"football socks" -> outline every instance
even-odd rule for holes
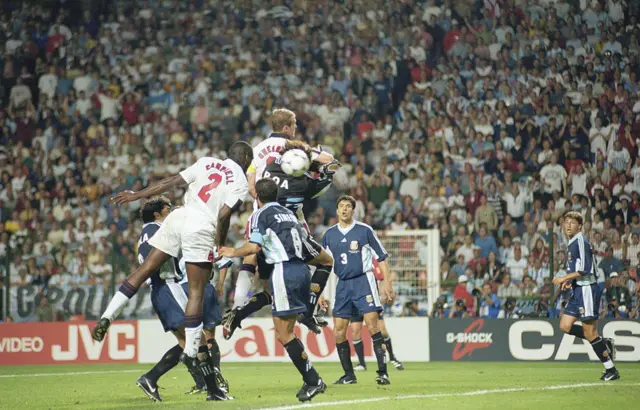
[[[352,365],[351,358],[350,345],[348,341],[341,342],[336,345],[337,350],[341,364],[346,375],[354,376],[353,363]]]
[[[317,386],[319,382],[319,375],[309,360],[307,355],[304,350],[304,347],[299,339],[296,337],[284,346],[290,358],[302,376],[305,383],[312,386]]]
[[[353,343],[358,359],[359,364],[363,366],[366,366],[364,354],[364,346],[362,342],[362,339],[358,340],[354,340]]]
[[[372,335],[373,344],[374,348],[374,352],[378,363],[378,369],[379,373],[387,373],[386,354],[384,344],[384,339],[381,332],[377,332],[376,334]]]
[[[167,351],[160,360],[160,361],[145,375],[154,381],[157,382],[160,377],[161,377],[179,363],[179,357],[183,350],[178,343]]]

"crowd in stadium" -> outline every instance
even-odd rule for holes
[[[136,241],[141,227],[136,206],[115,207],[109,200],[116,191],[141,189],[151,181],[176,173],[206,155],[222,157],[232,141],[245,140],[254,145],[270,134],[269,114],[274,107],[287,107],[297,114],[299,136],[313,145],[321,144],[343,162],[330,191],[307,208],[309,224],[317,238],[335,222],[335,199],[344,192],[357,198],[356,218],[380,230],[439,229],[441,237],[443,297],[433,305],[436,317],[511,315],[507,308],[522,299],[535,300],[535,311],[554,313],[559,305],[549,274],[563,274],[565,241],[559,219],[565,210],[578,210],[585,216],[585,231],[598,254],[606,317],[638,317],[640,246],[640,23],[639,1],[470,0],[214,1],[140,1],[55,2],[52,8],[36,2],[4,2],[0,22],[0,256],[3,284],[48,286],[109,285],[113,272],[121,281],[136,263]],[[230,242],[239,242],[252,208],[249,201],[232,223]],[[425,300],[407,301],[402,310],[405,315],[426,315]],[[421,286],[419,278],[401,278],[411,286]],[[180,194],[172,195],[174,205],[180,204]]]

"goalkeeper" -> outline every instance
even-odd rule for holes
[[[321,327],[327,326],[327,322],[313,315],[319,298],[325,287],[333,266],[333,259],[312,237],[309,227],[304,218],[303,209],[304,201],[316,198],[324,194],[330,187],[333,175],[340,165],[336,160],[322,166],[313,161],[308,173],[298,177],[291,176],[282,170],[280,157],[266,166],[262,178],[272,179],[278,185],[278,202],[295,213],[304,227],[308,236],[302,243],[304,259],[308,264],[317,267],[311,279],[310,298],[307,307],[307,312],[298,320],[315,333],[321,333]],[[243,307],[237,307],[226,312],[222,321],[224,337],[228,340],[240,325],[242,320],[259,310],[263,307],[272,303],[272,297],[268,292],[269,286],[263,286],[263,291],[256,294]],[[298,149],[304,151],[310,159],[312,151],[308,145],[300,141],[289,140],[280,152],[281,156],[289,150]],[[273,267],[267,264],[259,254],[258,259],[258,270],[260,279],[264,282],[269,280]],[[314,178],[310,172],[317,172],[320,177]]]

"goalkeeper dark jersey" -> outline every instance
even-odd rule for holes
[[[304,201],[318,197],[325,193],[332,183],[332,176],[320,174],[320,178],[314,178],[309,172],[299,177],[295,177],[287,174],[281,169],[281,159],[279,158],[267,165],[262,177],[272,179],[278,186],[278,203],[298,214],[302,209]]]

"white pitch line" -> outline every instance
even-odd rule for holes
[[[418,399],[430,399],[465,396],[478,396],[494,394],[511,393],[533,391],[560,390],[587,387],[630,386],[640,386],[640,383],[625,384],[600,382],[601,383],[585,383],[565,385],[546,386],[544,387],[494,389],[490,390],[480,390],[464,392],[448,393],[440,393],[419,395],[389,396],[373,398],[311,403],[276,407],[262,408],[262,410],[289,410],[319,407],[329,407],[368,403],[395,400]]]
[[[57,376],[80,375],[108,374],[123,373],[134,373],[143,371],[141,368],[136,370],[122,370],[100,371],[74,372],[45,373],[38,373],[10,374],[0,375],[0,378],[29,377],[36,377]]]

